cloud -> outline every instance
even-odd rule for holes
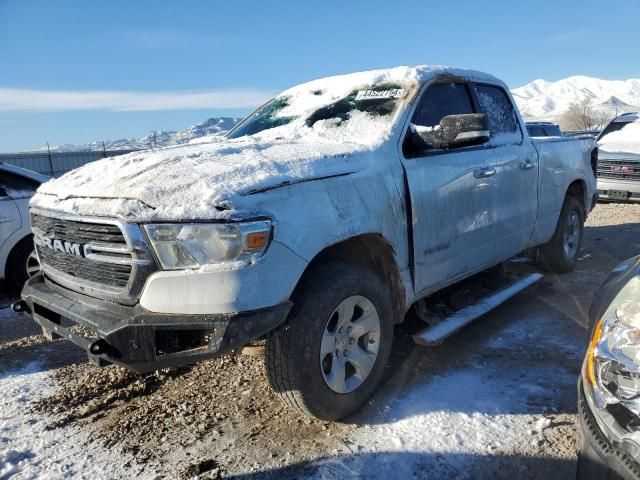
[[[576,31],[570,31],[557,34],[547,37],[547,42],[554,43],[561,43],[584,39],[590,35],[590,32],[585,30],[578,30]]]
[[[151,111],[174,110],[251,108],[260,105],[273,96],[275,92],[257,89],[224,89],[196,92],[179,92],[103,91],[42,90],[7,88],[0,87],[0,111],[61,111],[84,110],[121,111]]]

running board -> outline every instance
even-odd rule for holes
[[[477,303],[463,308],[442,321],[433,327],[428,328],[413,336],[415,343],[426,346],[431,346],[440,343],[446,338],[498,306],[525,289],[542,279],[543,275],[538,273],[534,273],[522,278],[490,295],[482,299]]]

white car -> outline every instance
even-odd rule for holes
[[[34,248],[32,239],[28,205],[30,199],[38,187],[50,178],[32,171],[8,164],[0,163],[0,279],[8,280],[11,286],[20,289],[28,278],[39,271],[40,267]]]

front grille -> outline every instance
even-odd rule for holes
[[[67,241],[81,243],[98,242],[124,244],[126,245],[125,237],[117,225],[89,223],[58,219],[35,214],[32,214],[32,226],[36,228],[49,237],[63,239]]]
[[[132,269],[131,265],[124,265],[94,261],[75,255],[38,247],[38,254],[42,263],[70,276],[80,279],[115,287],[124,287],[127,285]]]
[[[598,166],[598,178],[604,178],[622,180],[640,180],[640,162],[628,160],[600,160]]]
[[[42,246],[37,246],[38,254],[44,267],[48,267],[81,281],[88,281],[107,286],[123,288],[127,286],[132,273],[132,255],[127,251],[127,245],[125,237],[118,225],[81,222],[44,216],[33,213],[31,217],[34,233],[56,240],[84,245],[89,244],[123,249],[125,252],[109,253],[98,252],[91,258],[85,258],[82,250],[82,256]],[[108,261],[114,258],[118,261]]]

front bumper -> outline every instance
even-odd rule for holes
[[[605,412],[610,418],[597,420],[596,416],[602,414],[594,413],[594,409],[587,398],[581,378],[578,383],[578,415],[583,437],[583,445],[578,459],[577,480],[593,480],[640,479],[640,446],[634,442],[624,439],[621,434],[622,428],[613,421],[613,417]]]
[[[597,183],[597,187],[599,198],[600,200],[619,201],[629,201],[640,202],[640,181],[617,180],[611,179],[598,178]]]
[[[214,357],[244,345],[265,334],[284,322],[291,307],[290,301],[272,307],[238,313],[208,314],[160,314],[151,312],[138,305],[131,307],[100,300],[70,291],[52,283],[39,274],[28,280],[22,292],[22,298],[27,304],[33,318],[42,328],[45,336],[66,338],[87,351],[91,362],[98,364],[113,363],[140,373],[187,364]]]

